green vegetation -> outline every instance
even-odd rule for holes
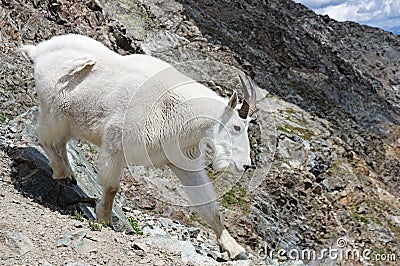
[[[297,111],[292,108],[288,108],[284,110],[286,111],[285,112],[288,114],[294,115],[299,112],[297,112]]]
[[[89,149],[90,153],[95,154],[96,152],[96,151],[92,145],[88,144]]]
[[[106,225],[104,221],[99,221],[91,219],[88,220],[89,228],[93,231],[101,231],[103,227],[107,226]]]
[[[355,219],[359,221],[364,223],[368,223],[368,219],[365,217],[355,212],[353,212],[352,215]]]
[[[347,167],[346,166],[346,162],[341,160],[335,160],[337,161],[332,162],[331,166],[326,171],[328,175],[333,176],[343,177],[344,176],[350,176],[354,175],[352,171]],[[358,206],[354,206],[357,208],[358,208]]]
[[[246,197],[246,192],[243,188],[239,186],[236,186],[223,195],[221,205],[225,207],[226,208],[228,208],[232,205],[237,205],[242,206],[246,205],[246,201],[244,199],[245,195]]]
[[[297,135],[302,138],[306,140],[310,140],[314,134],[310,129],[308,129],[309,124],[305,118],[302,112],[294,109],[295,108],[286,108],[288,109],[279,110],[279,113],[288,121],[290,121],[297,125],[295,125],[285,124],[277,126],[277,130],[290,134]]]
[[[70,216],[71,218],[79,221],[84,221],[84,219],[83,214],[79,212],[76,210],[75,209],[73,215]]]
[[[250,142],[250,146],[253,147],[257,144],[257,140],[250,134],[248,134],[249,142]]]
[[[7,119],[6,114],[5,116],[2,112],[0,115],[0,123],[4,123],[6,120]]]
[[[288,129],[280,125],[278,127],[277,125],[277,130],[290,134],[294,133],[292,132]]]
[[[312,131],[308,129],[301,127],[289,125],[285,124],[286,125],[279,125],[277,126],[277,130],[290,134],[298,135],[299,136],[305,140],[310,140],[313,135],[314,135]]]
[[[207,171],[208,177],[211,178],[209,179],[213,181],[214,180],[218,177],[218,174],[210,167],[212,166],[208,167]]]
[[[127,218],[131,226],[135,232],[135,233],[139,235],[143,235],[143,233],[139,226],[138,225],[136,221],[133,217],[129,217]]]

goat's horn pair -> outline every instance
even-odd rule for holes
[[[256,105],[256,94],[255,89],[251,80],[248,76],[247,79],[250,86],[250,96],[249,94],[249,90],[240,74],[239,73],[239,77],[242,84],[243,89],[244,99],[241,109],[237,112],[239,112],[239,117],[243,119],[247,119],[247,117],[252,116],[255,111]]]

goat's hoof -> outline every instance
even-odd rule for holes
[[[248,252],[240,252],[239,254],[235,256],[234,260],[244,260],[249,259],[250,256]]]
[[[97,218],[96,220],[103,225],[108,227],[113,228],[113,223],[111,218],[107,219],[109,218],[102,219],[104,218]]]
[[[84,197],[86,198],[82,198],[78,201],[81,203],[85,203],[88,204],[93,208],[97,207],[96,206],[97,199],[96,198]]]
[[[66,186],[77,185],[77,180],[75,178],[71,177],[65,177],[67,178],[59,179],[55,179],[57,183],[59,183],[61,185]]]
[[[77,185],[77,180],[74,178],[67,178],[67,181],[69,185]]]

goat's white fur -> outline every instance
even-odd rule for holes
[[[100,157],[98,183],[103,187],[103,198],[97,203],[96,212],[97,218],[111,223],[111,212],[113,199],[119,187],[121,170],[125,162],[139,165],[160,167],[166,165],[174,171],[181,181],[190,199],[205,220],[216,232],[221,247],[228,251],[231,258],[244,255],[246,251],[229,234],[221,223],[215,192],[204,169],[203,147],[209,144],[200,145],[207,137],[213,139],[215,155],[214,167],[220,170],[228,170],[232,172],[244,172],[243,165],[250,165],[249,142],[247,137],[248,119],[240,119],[236,111],[237,95],[233,95],[229,102],[201,84],[196,82],[179,72],[169,64],[153,57],[138,54],[126,56],[122,56],[110,50],[100,43],[88,37],[77,35],[66,35],[52,38],[37,45],[26,45],[21,48],[34,60],[36,87],[40,103],[40,114],[38,118],[38,140],[48,154],[55,179],[74,178],[66,152],[66,143],[72,138],[84,139],[100,147]]]

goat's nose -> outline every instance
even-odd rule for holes
[[[243,167],[245,170],[246,171],[248,169],[255,169],[255,166],[251,165],[243,165]]]

